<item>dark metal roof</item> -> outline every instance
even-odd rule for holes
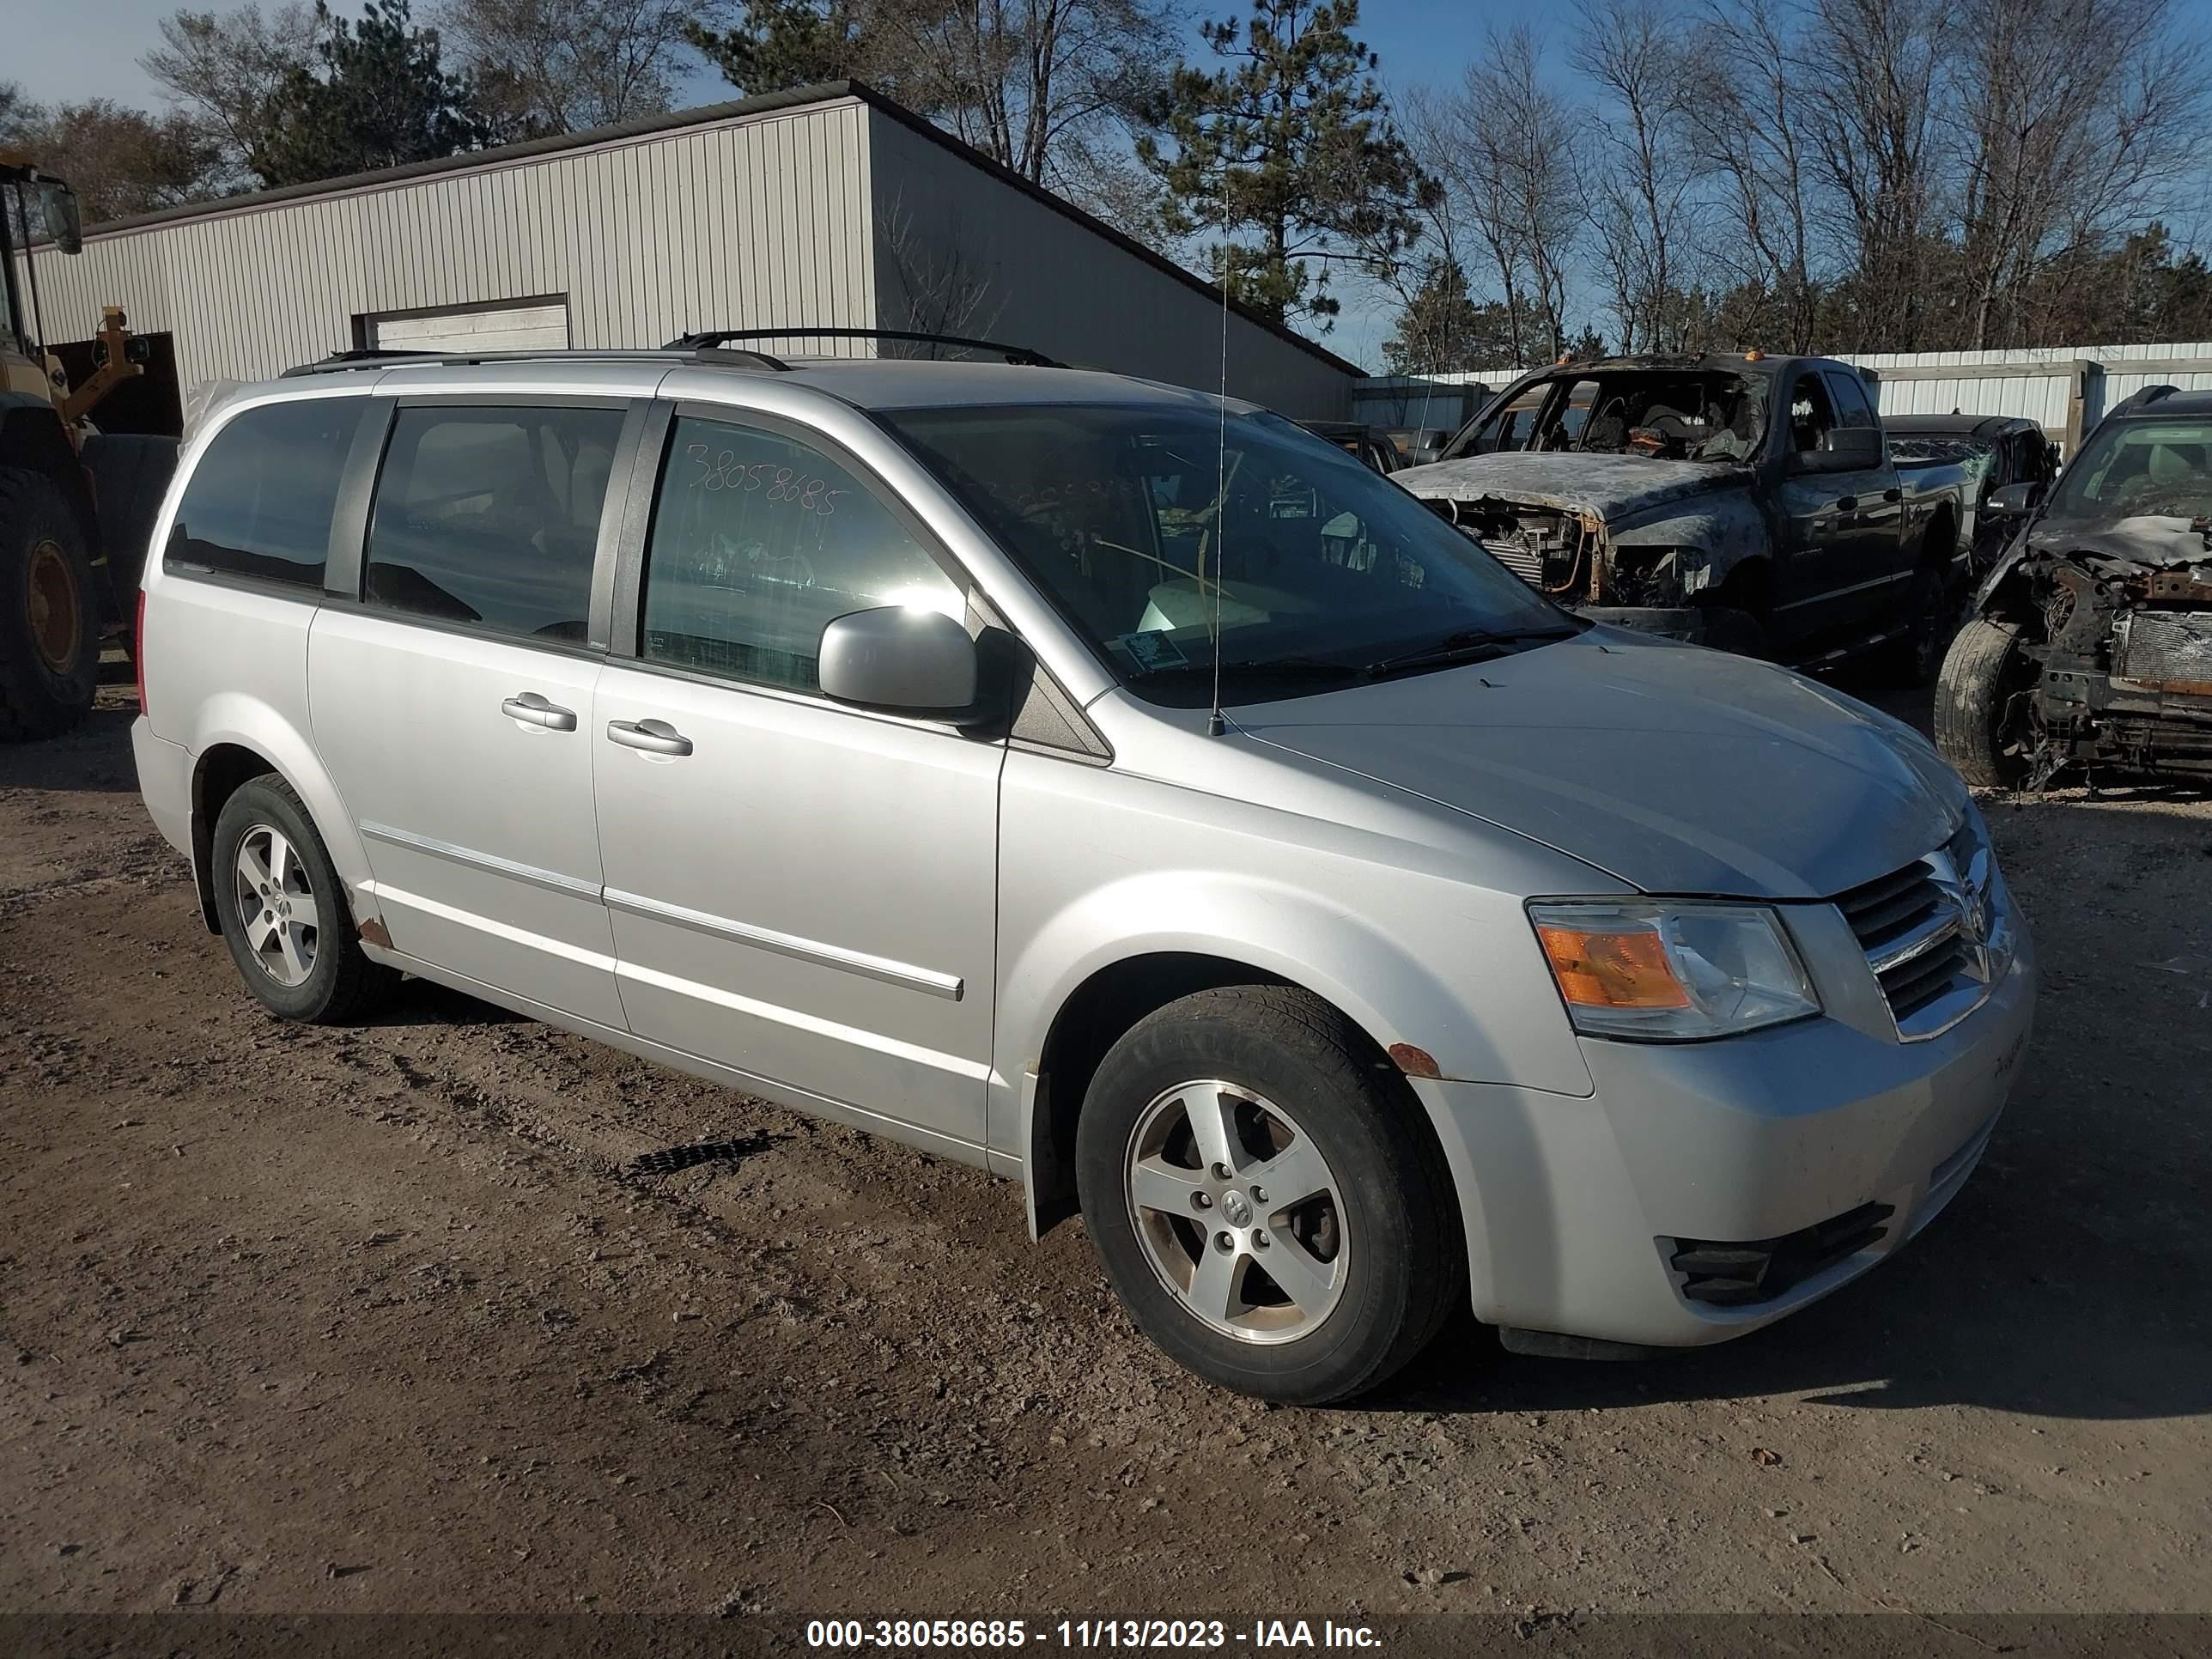
[[[672,133],[740,118],[856,98],[992,177],[1087,228],[1160,271],[1218,302],[1219,289],[1146,246],[985,155],[860,81],[837,81],[659,114],[605,126],[331,179],[261,191],[125,217],[87,228],[86,240],[210,216],[255,210],[362,190],[389,188],[429,178]],[[1231,301],[1236,313],[1345,374],[1364,377],[1365,370],[1240,301]]]
[[[1570,358],[1528,373],[1551,374],[1652,369],[1693,372],[1727,372],[1742,374],[1771,374],[1791,364],[1814,361],[1833,362],[1789,354],[1760,354],[1755,357],[1739,352],[1620,355],[1583,358]]]
[[[1891,433],[1912,435],[1995,437],[2006,431],[2026,429],[2041,431],[2041,424],[2030,416],[1998,415],[1950,414],[1902,414],[1882,416],[1882,426]]]
[[[2134,393],[2111,410],[2106,418],[2127,418],[2154,416],[2212,416],[2212,391],[2184,390],[2168,386],[2150,386]]]

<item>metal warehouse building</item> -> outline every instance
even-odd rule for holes
[[[175,419],[182,394],[206,381],[262,379],[343,348],[483,349],[655,346],[686,331],[805,325],[928,329],[1012,341],[1063,361],[1210,388],[1221,383],[1224,314],[1218,289],[858,83],[837,83],[694,109],[639,122],[151,214],[92,228],[75,259],[43,248],[34,259],[46,332],[76,374],[84,371],[104,302],[124,305],[134,331],[153,337],[152,369],[103,410],[118,424],[157,430]],[[1230,391],[1300,418],[1342,416],[1359,369],[1319,346],[1238,307],[1226,319]],[[793,338],[793,352],[836,349]]]

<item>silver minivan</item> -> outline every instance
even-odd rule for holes
[[[992,362],[778,360],[716,349],[349,363],[241,392],[187,446],[144,576],[136,756],[143,796],[255,996],[285,1018],[349,1021],[412,974],[788,1106],[881,1133],[1021,1182],[1034,1233],[1078,1210],[1133,1318],[1182,1364],[1231,1387],[1287,1402],[1341,1400],[1389,1377],[1467,1303],[1517,1352],[1617,1355],[1732,1338],[1817,1300],[1899,1249],[1959,1191],[1987,1143],[2029,1034],[2032,951],[1968,793],[1916,733],[1822,684],[1770,665],[1586,624],[1553,606],[1419,502],[1332,445],[1245,404],[1102,374]]]

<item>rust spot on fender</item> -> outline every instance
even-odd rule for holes
[[[1388,1050],[1389,1056],[1406,1075],[1427,1079],[1441,1079],[1441,1069],[1433,1057],[1419,1047],[1402,1042],[1391,1045]]]
[[[360,923],[358,930],[360,938],[366,943],[384,949],[392,949],[392,939],[386,927],[378,920],[371,919]]]

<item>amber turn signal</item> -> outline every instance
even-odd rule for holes
[[[1678,1009],[1691,1006],[1689,995],[1674,972],[1659,933],[1648,927],[1630,931],[1589,931],[1540,924],[1536,930],[1563,995],[1570,1004],[1588,1007],[1626,1009]]]

